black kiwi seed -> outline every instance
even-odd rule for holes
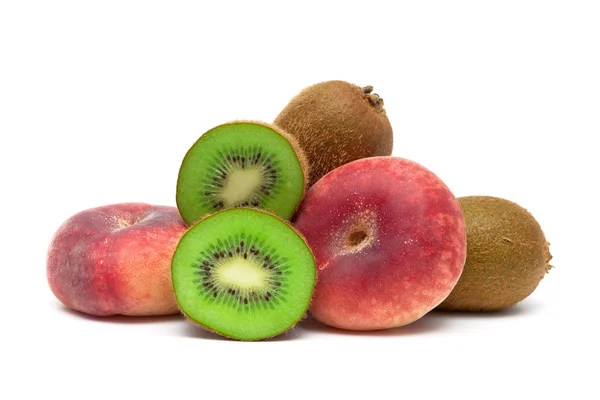
[[[224,201],[220,199],[219,189],[223,188],[225,183],[231,172],[244,169],[258,165],[263,174],[263,182],[259,189],[254,193],[250,195],[248,200],[239,202],[238,205],[242,207],[252,206],[259,207],[266,198],[273,195],[275,190],[279,184],[276,169],[272,161],[272,157],[264,158],[261,152],[254,153],[257,149],[241,149],[241,154],[233,154],[221,155],[221,162],[217,156],[213,161],[214,167],[211,169],[217,174],[205,180],[203,193],[204,197],[202,200],[214,209],[222,208],[226,207]]]
[[[260,306],[260,301],[264,299],[269,303],[273,295],[272,290],[275,289],[275,293],[279,290],[281,283],[272,279],[276,276],[283,275],[285,268],[278,265],[278,263],[269,265],[271,258],[268,254],[262,258],[258,258],[262,247],[263,253],[270,251],[251,237],[249,243],[244,240],[236,240],[232,238],[231,239],[217,242],[219,247],[213,245],[209,254],[198,260],[198,270],[204,277],[197,283],[202,287],[207,288],[215,301],[220,302],[226,302],[226,300],[218,299],[221,290],[237,299],[237,295],[240,290],[244,293],[244,289],[224,286],[222,282],[217,285],[217,278],[212,276],[212,270],[217,268],[222,264],[226,263],[232,258],[241,256],[246,260],[251,260],[269,271],[271,277],[267,280],[271,285],[270,290],[262,293],[251,290],[239,297],[240,302],[245,306],[251,307]],[[208,259],[204,258],[208,255]]]

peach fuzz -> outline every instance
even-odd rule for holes
[[[141,203],[122,203],[93,208],[76,214],[65,221],[53,236],[47,254],[47,275],[49,286],[56,297],[67,307],[96,316],[105,316],[117,314],[135,316],[162,315],[179,313],[172,286],[171,273],[171,259],[179,240],[187,228],[175,207],[158,206]]]
[[[294,219],[294,223],[304,236],[312,249],[318,264],[318,280],[310,311],[315,318],[328,325],[349,330],[374,330],[402,326],[417,320],[434,308],[446,298],[454,287],[463,269],[466,255],[466,234],[464,220],[458,201],[446,185],[433,173],[418,163],[397,157],[373,157],[354,161],[337,168],[320,179],[307,193]]]

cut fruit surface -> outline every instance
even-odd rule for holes
[[[250,206],[268,210],[286,219],[291,217],[304,193],[306,184],[306,171],[301,151],[290,140],[286,134],[266,124],[254,122],[232,122],[214,128],[202,135],[188,151],[181,164],[177,185],[177,205],[181,215],[188,224],[192,224],[208,214],[227,208]]]
[[[302,237],[288,224],[276,216],[260,210],[248,208],[233,208],[209,215],[191,227],[181,240],[172,259],[172,278],[177,301],[183,313],[191,320],[207,329],[227,337],[242,340],[259,340],[283,333],[292,327],[305,315],[314,289],[316,276],[316,264],[311,251]]]

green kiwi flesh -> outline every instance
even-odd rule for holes
[[[466,262],[461,276],[452,292],[438,307],[439,309],[461,311],[491,311],[504,309],[513,306],[528,297],[535,289],[551,267],[548,263],[552,257],[549,251],[549,245],[539,224],[527,210],[512,201],[492,196],[470,196],[457,198],[465,219],[467,234],[467,253]]]
[[[289,330],[305,315],[310,303],[316,280],[316,264],[312,253],[303,238],[294,228],[279,217],[261,210],[249,208],[232,208],[209,215],[191,227],[180,240],[172,259],[172,278],[176,299],[183,314],[191,321],[211,331],[230,338],[247,341],[259,340],[272,337]]]
[[[324,175],[337,167],[360,158],[376,156],[388,156],[392,154],[393,138],[392,128],[383,105],[383,99],[376,94],[371,86],[361,87],[345,81],[334,80],[323,82],[307,87],[292,99],[275,119],[274,124],[295,137],[306,155],[310,168],[309,188]]]
[[[216,127],[203,134],[188,151],[183,160],[179,172],[176,194],[177,207],[183,219],[190,225],[208,214],[227,208],[248,206],[269,210],[287,220],[291,217],[303,195],[306,187],[306,165],[301,151],[285,133],[267,124],[256,122],[230,122]]]

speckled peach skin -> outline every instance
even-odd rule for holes
[[[374,157],[354,161],[337,168],[326,175],[309,190],[293,221],[304,236],[312,249],[318,264],[318,281],[310,311],[315,318],[328,325],[349,330],[376,330],[406,325],[420,318],[444,300],[454,287],[463,269],[466,255],[466,237],[464,221],[458,201],[446,185],[431,171],[412,161],[395,157]]]
[[[47,255],[47,276],[50,288],[57,298],[67,307],[96,316],[121,315],[161,315],[179,313],[172,286],[171,275],[171,259],[179,240],[187,228],[175,207],[157,206],[140,203],[122,203],[85,210],[71,217],[62,224],[52,238]]]

